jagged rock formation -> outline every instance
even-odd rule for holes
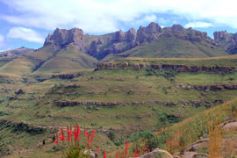
[[[45,41],[44,46],[46,46],[52,44],[62,47],[72,43],[76,45],[81,49],[84,48],[84,44],[83,40],[84,36],[83,34],[83,30],[75,28],[69,30],[63,29],[61,29],[57,28],[52,35],[48,35],[48,36]]]
[[[220,46],[224,47],[226,51],[232,54],[236,54],[237,52],[237,33],[234,34],[226,32],[227,31],[221,31],[219,32],[214,32],[214,38],[215,42],[219,44]]]
[[[192,43],[201,43],[208,47],[215,48],[217,47],[214,40],[207,36],[207,33],[194,30],[190,28],[186,29],[179,25],[174,25],[171,27],[162,28],[157,24],[153,22],[146,27],[140,27],[137,31],[131,27],[127,32],[119,31],[103,35],[92,35],[84,34],[82,30],[77,28],[74,28],[70,30],[60,29],[57,28],[52,35],[48,35],[44,44],[44,46],[53,45],[58,47],[63,48],[69,45],[75,45],[79,50],[87,53],[97,58],[97,59],[101,59],[110,54],[117,54],[131,49],[132,48],[164,38],[174,37],[179,39],[188,41]]]

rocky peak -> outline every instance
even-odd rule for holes
[[[127,38],[127,41],[134,43],[136,39],[137,33],[135,29],[133,28],[129,29],[127,32],[127,36],[126,34]]]
[[[231,40],[231,37],[232,35],[225,31],[221,31],[217,32],[214,32],[213,36],[214,34],[214,40],[219,43],[220,42],[227,42]]]
[[[117,42],[121,42],[126,40],[126,33],[120,30],[114,33],[115,34],[114,41]]]
[[[206,32],[202,32],[200,31],[194,30],[191,28],[186,29],[182,26],[177,24],[174,25],[170,27],[167,27],[163,28],[162,32],[162,36],[169,37],[175,37],[180,39],[187,40],[191,42],[200,42],[204,41],[210,43],[214,45],[214,41],[209,37],[208,36]]]
[[[52,36],[50,33],[48,36],[45,41],[44,46],[52,44],[58,46],[62,47],[71,43],[75,43],[79,45],[81,45],[81,43],[83,40],[83,31],[81,29],[75,28],[68,30],[64,29],[60,29],[58,28],[53,32]]]
[[[136,41],[138,44],[146,42],[150,42],[154,40],[157,40],[162,30],[162,28],[157,24],[153,22],[151,23],[146,27],[140,27],[137,32],[137,37]]]
[[[140,45],[143,44],[166,38],[176,38],[188,41],[194,43],[196,42],[206,44],[213,48],[216,47],[215,41],[209,37],[208,37],[207,33],[198,31],[191,28],[186,29],[182,26],[177,24],[170,27],[161,28],[159,24],[153,22],[148,25],[149,26],[141,27],[136,31],[133,27],[126,32],[119,30],[119,31],[103,35],[90,35],[84,34],[82,30],[77,28],[69,29],[71,30],[61,29],[57,28],[52,34],[48,35],[44,44],[44,46],[51,45],[55,46],[60,49],[65,47],[69,45],[74,45],[78,50],[89,54],[98,59],[102,59],[109,54],[115,54],[123,52]],[[230,38],[226,38],[226,33],[216,33],[215,37],[219,40],[223,38],[225,40]],[[237,41],[237,35],[231,38],[232,45],[236,45]],[[227,49],[233,49],[232,47]]]
[[[172,31],[175,32],[179,32],[184,31],[184,30],[183,26],[182,26],[178,24],[174,24],[171,28]]]
[[[226,51],[230,53],[235,54],[237,53],[237,33],[233,34],[229,33],[225,31],[220,31],[218,32],[214,32],[214,38],[215,42],[219,44],[220,46],[224,47]]]
[[[156,23],[152,22],[145,28],[147,32],[154,33],[161,32],[162,28]]]

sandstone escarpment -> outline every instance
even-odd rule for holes
[[[72,101],[60,100],[56,100],[58,101],[54,101],[54,104],[59,107],[75,106],[86,105],[93,105],[100,106],[109,107],[113,107],[113,106],[121,104],[122,103],[116,102],[108,102],[92,101]]]
[[[55,106],[61,107],[61,108],[65,107],[80,106],[92,106],[103,107],[107,107],[111,108],[117,106],[130,105],[134,106],[143,105],[160,105],[168,107],[173,107],[179,105],[186,106],[199,107],[203,106],[204,107],[211,107],[215,105],[223,103],[224,101],[220,99],[216,99],[208,101],[198,100],[186,100],[174,102],[168,101],[155,100],[137,101],[122,102],[118,101],[109,102],[99,101],[93,101],[87,100],[81,101],[63,100],[56,100],[53,102]]]
[[[97,64],[97,66],[96,70],[105,70],[122,69],[126,69],[141,70],[145,68],[149,68],[157,70],[173,71],[180,72],[204,72],[223,73],[230,73],[236,71],[236,68],[234,67],[222,66],[193,66],[170,64],[152,64],[126,63],[128,62],[120,63],[112,63],[109,62],[105,63],[101,63]]]
[[[185,89],[193,89],[201,91],[214,91],[229,90],[237,90],[237,84],[217,84],[213,85],[179,85],[178,87]]]
[[[179,39],[185,40],[194,43],[205,43],[211,47],[216,47],[215,41],[208,37],[207,33],[194,30],[190,28],[187,29],[182,27],[181,25],[174,25],[170,27],[161,28],[157,23],[152,22],[148,26],[144,27],[141,26],[137,31],[133,28],[132,28],[125,32],[121,30],[115,32],[102,35],[92,35],[84,34],[82,29],[74,28],[69,30],[63,29],[57,29],[51,34],[47,37],[45,41],[44,46],[52,45],[60,48],[64,48],[69,45],[73,45],[77,47],[79,51],[82,51],[87,53],[98,59],[101,59],[110,54],[117,54],[131,49],[137,46],[144,45],[142,44],[149,43],[159,40],[160,37],[165,38],[173,37]]]

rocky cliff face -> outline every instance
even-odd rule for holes
[[[48,35],[48,36],[45,41],[44,46],[52,44],[55,45],[62,47],[66,46],[67,45],[72,43],[76,45],[80,48],[83,49],[84,47],[84,35],[82,30],[80,29],[74,28],[70,30],[61,29],[57,28],[53,33],[52,35]]]
[[[194,30],[190,28],[188,29],[183,28],[181,25],[174,25],[171,27],[161,28],[157,23],[152,22],[148,26],[144,27],[140,27],[137,31],[131,27],[127,32],[119,31],[108,34],[102,35],[90,35],[84,34],[82,30],[75,28],[70,30],[60,29],[56,29],[53,34],[48,36],[43,46],[52,45],[57,46],[61,48],[65,47],[70,44],[76,45],[79,50],[87,53],[99,59],[103,58],[109,54],[116,54],[130,49],[143,44],[152,42],[159,39],[161,36],[166,37],[173,37],[178,38],[192,42],[207,43],[212,45],[216,48],[215,41],[208,37],[206,33]]]
[[[219,32],[214,32],[214,39],[216,43],[225,48],[226,51],[232,54],[236,54],[237,52],[237,33],[233,34],[229,33],[225,31],[221,31]]]

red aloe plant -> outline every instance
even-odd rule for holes
[[[75,144],[78,140],[78,143],[80,141],[80,137],[79,137],[81,132],[80,127],[78,124],[75,128],[74,126],[74,131],[73,131]]]
[[[103,158],[107,158],[107,155],[105,150],[103,153]]]
[[[139,157],[139,153],[140,154],[138,149],[136,148],[133,153],[133,157]]]
[[[88,148],[89,137],[89,133],[85,128],[84,133],[84,135],[86,139],[86,144]]]
[[[88,147],[90,148],[95,136],[96,132],[96,130],[93,130],[89,133],[86,129],[84,132],[84,135],[86,138],[87,143],[86,141]]]
[[[124,145],[124,156],[127,157],[128,157],[128,153],[129,147],[130,146],[128,141],[126,141]]]
[[[119,152],[117,151],[115,155],[115,158],[119,158]]]
[[[89,147],[90,147],[94,139],[96,134],[96,130],[92,130],[90,133],[88,143]]]
[[[67,127],[67,141],[70,142],[72,141],[72,129],[69,127]]]
[[[62,142],[63,141],[65,140],[64,133],[63,129],[61,127],[60,132],[59,138]]]

